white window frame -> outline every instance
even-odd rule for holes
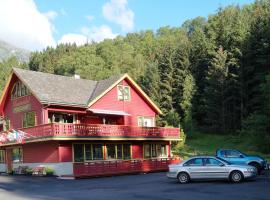
[[[145,116],[138,116],[138,121],[137,119],[138,123],[138,126],[141,127],[155,127],[155,117]],[[144,121],[145,123],[145,119],[151,119],[152,121],[152,126],[145,126]]]

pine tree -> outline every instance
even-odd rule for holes
[[[205,96],[206,114],[205,119],[208,130],[212,132],[225,132],[226,128],[225,115],[225,95],[226,83],[226,79],[228,75],[227,52],[220,47],[214,56],[210,64],[207,76],[207,80],[205,90]]]

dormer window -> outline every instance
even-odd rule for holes
[[[130,96],[130,87],[128,86],[119,85],[117,86],[118,90],[118,100],[121,101],[130,101],[131,97]]]
[[[19,97],[25,96],[29,94],[29,92],[25,85],[20,81],[18,81],[14,84],[11,94],[12,99]]]

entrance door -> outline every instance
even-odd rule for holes
[[[13,169],[12,153],[12,149],[10,148],[8,149],[6,149],[6,157],[7,171],[9,173],[11,173]]]

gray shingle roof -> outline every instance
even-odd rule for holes
[[[49,104],[58,105],[73,106],[87,108],[89,103],[94,99],[100,95],[106,90],[113,84],[124,75],[119,75],[113,76],[107,79],[99,81],[88,80],[84,79],[76,79],[72,77],[63,76],[33,71],[20,69],[18,68],[13,68],[14,72],[23,83],[30,89],[42,104]]]

